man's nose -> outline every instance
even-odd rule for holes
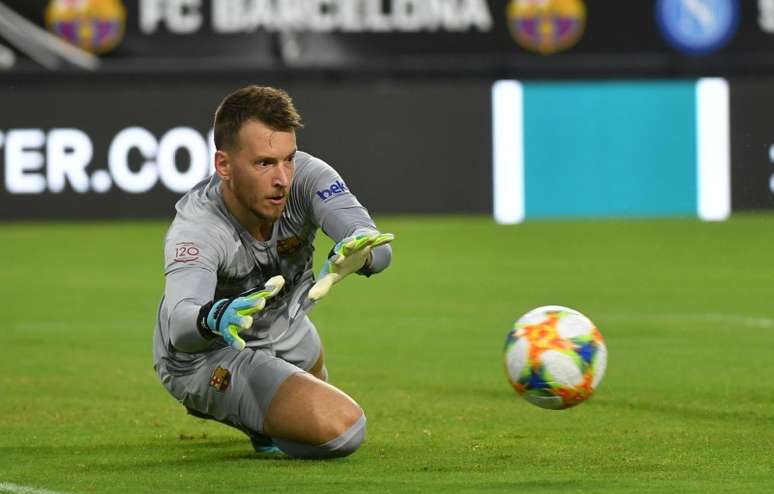
[[[279,187],[288,187],[290,182],[290,174],[288,170],[281,165],[276,167],[276,171],[274,175],[273,185]]]

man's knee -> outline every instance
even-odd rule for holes
[[[262,433],[277,438],[281,438],[302,443],[318,445],[328,442],[345,434],[363,415],[363,411],[354,400],[338,389],[306,373],[298,373],[291,376],[280,386],[270,404],[263,425]]]
[[[319,418],[318,442],[327,442],[345,435],[364,415],[363,411],[355,402],[343,403],[337,409],[329,411]]]
[[[279,438],[273,438],[277,447],[290,456],[298,458],[332,458],[348,456],[356,451],[364,441],[366,424],[366,419],[365,414],[360,411],[359,417],[337,436],[322,444],[317,445],[301,443]]]

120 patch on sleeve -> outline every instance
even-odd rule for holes
[[[184,263],[190,262],[198,260],[200,254],[200,250],[197,245],[192,242],[180,242],[175,244],[175,252],[174,261]]]

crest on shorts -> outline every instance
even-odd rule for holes
[[[217,367],[214,371],[210,380],[208,384],[217,391],[223,391],[227,389],[230,383],[231,373],[226,369],[219,367]]]

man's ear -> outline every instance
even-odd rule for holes
[[[216,172],[222,180],[226,182],[230,180],[231,176],[231,169],[230,158],[227,152],[221,150],[217,150],[214,156],[214,164]]]

